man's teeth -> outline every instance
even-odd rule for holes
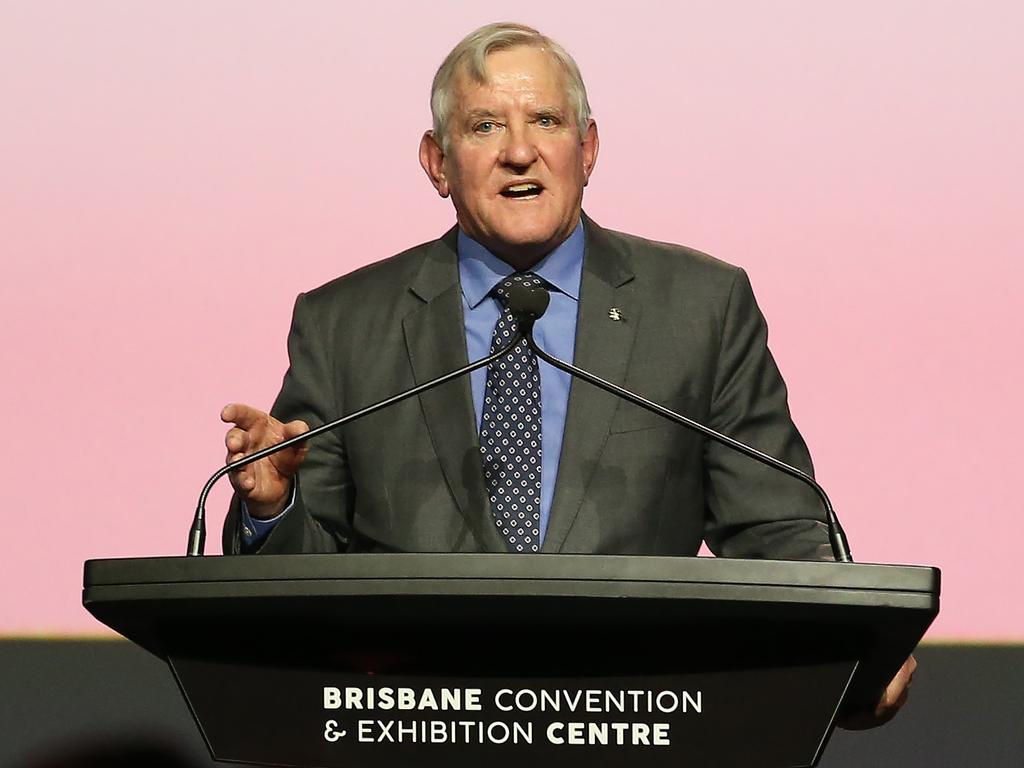
[[[538,194],[541,190],[540,185],[529,183],[523,183],[509,186],[504,189],[502,194],[513,196],[526,196]]]

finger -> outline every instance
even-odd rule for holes
[[[308,425],[302,421],[294,421],[282,426],[282,432],[281,436],[282,440],[291,440],[302,437],[309,429]],[[308,451],[307,441],[301,440],[291,447],[291,451],[293,455],[304,456]]]
[[[918,666],[915,657],[910,656],[907,661],[905,665],[907,669],[908,677],[908,687]]]
[[[287,450],[274,455],[270,460],[280,474],[286,477],[293,477],[300,466],[304,461],[309,452],[309,447],[306,441],[301,441]],[[302,435],[309,431],[309,426],[304,421],[296,420],[282,426],[283,439],[291,439]]]
[[[222,421],[226,423],[233,423],[244,430],[248,430],[256,426],[261,423],[266,423],[268,416],[265,412],[245,404],[233,403],[223,407],[220,416]]]
[[[246,450],[248,442],[248,433],[241,429],[235,427],[227,431],[225,438],[225,446],[230,454],[235,453],[239,453]]]
[[[296,420],[283,425],[283,434],[285,439],[289,439],[308,432],[310,428],[307,423],[301,420]]]
[[[891,682],[889,687],[899,693],[901,693],[909,687],[912,681],[913,675],[917,667],[917,663],[913,656],[909,656]]]
[[[896,686],[892,683],[887,687],[876,707],[876,715],[883,715],[896,707],[899,700],[903,693],[904,689]]]
[[[876,710],[878,714],[890,711],[894,713],[903,706],[906,701],[913,674],[917,665],[916,660],[910,656],[887,686]]]
[[[898,710],[902,708],[906,703],[908,699],[909,692],[909,688],[904,688],[904,689],[900,696],[897,700],[894,708]]]
[[[229,480],[232,486],[240,495],[245,496],[255,487],[255,479],[252,471],[250,467],[246,467],[229,473]]]

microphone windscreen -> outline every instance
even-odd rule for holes
[[[520,283],[515,283],[507,289],[506,305],[516,320],[536,321],[545,313],[550,301],[549,292],[541,285],[533,285],[527,286]]]

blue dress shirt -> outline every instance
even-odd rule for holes
[[[534,337],[538,345],[548,353],[566,362],[573,362],[576,326],[584,249],[584,233],[581,222],[565,241],[530,270],[548,283],[551,300],[548,309],[535,325]],[[502,311],[500,301],[489,293],[502,279],[515,272],[514,268],[460,231],[458,237],[458,256],[468,360],[477,360],[490,353],[493,331]],[[542,467],[540,509],[540,536],[542,542],[546,533],[557,475],[566,416],[571,377],[540,359],[539,368],[541,384]],[[475,416],[478,430],[482,419],[487,371],[482,368],[470,373]]]
[[[539,346],[552,355],[566,362],[573,362],[585,238],[581,221],[568,238],[530,270],[548,283],[551,300],[547,311],[535,324],[534,337]],[[516,270],[459,230],[457,252],[468,360],[477,360],[489,355],[493,331],[503,309],[497,298],[489,294],[496,284]],[[562,446],[571,377],[540,359],[542,444],[542,476],[540,522],[541,542],[547,531]],[[246,546],[254,546],[267,536],[276,524],[291,508],[291,501],[283,513],[270,520],[258,520],[249,515],[243,502],[241,513],[243,537]],[[487,371],[482,368],[470,373],[473,402],[478,431],[481,423]]]

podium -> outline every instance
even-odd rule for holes
[[[98,620],[167,661],[213,756],[217,760],[288,766],[489,766],[701,766],[787,768],[816,765],[840,713],[872,705],[938,613],[939,571],[934,568],[867,564],[583,555],[423,554],[358,554],[90,560],[85,565],[83,604]]]

